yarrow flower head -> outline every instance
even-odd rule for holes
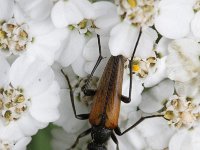
[[[31,140],[31,138],[29,137],[24,137],[16,141],[1,139],[0,140],[0,149],[3,150],[26,150],[26,147]]]
[[[115,2],[118,7],[118,12],[122,20],[125,20],[129,22],[133,25],[138,27],[145,26],[153,26],[154,22],[154,18],[155,18],[157,12],[157,8],[158,0],[115,0]]]
[[[4,8],[0,16],[0,53],[7,57],[11,55],[15,55],[17,56],[22,55],[26,53],[44,60],[50,65],[53,64],[57,50],[60,48],[60,43],[63,36],[63,31],[56,29],[53,25],[50,19],[44,12],[45,16],[41,15],[43,19],[37,20],[34,15],[39,15],[30,8],[29,13],[31,12],[32,17],[24,13],[24,11],[27,11],[26,6],[26,2],[19,1],[15,2],[12,0],[10,1],[0,1],[0,5]],[[34,3],[30,2],[30,6]],[[34,4],[37,6],[39,3]],[[48,4],[48,0],[44,0],[47,2]],[[41,9],[43,8],[38,8]]]
[[[155,57],[151,57],[144,59],[138,58],[140,57],[135,57],[133,61],[132,68],[133,73],[134,73],[141,78],[146,78],[148,75],[151,68],[155,66],[157,62],[157,58]]]
[[[17,58],[11,67],[5,59],[1,55],[0,60],[0,66],[2,66],[0,73],[1,78],[0,83],[0,138],[14,140],[27,136],[31,136],[36,133],[39,129],[43,128],[48,125],[48,123],[56,120],[59,116],[58,110],[59,98],[58,94],[59,90],[58,84],[54,80],[54,76],[53,72],[49,66],[44,62],[33,57],[24,55]],[[15,133],[13,136],[13,132]]]
[[[200,0],[196,0],[195,5],[194,3],[193,9],[196,13],[197,12],[200,10]]]
[[[1,88],[0,91],[0,104],[1,120],[4,120],[5,124],[8,124],[13,121],[16,120],[20,119],[21,115],[28,110],[31,103],[31,101],[30,99],[26,99],[24,94],[23,89],[18,88],[18,89],[13,88],[12,85],[10,85],[6,88]]]
[[[98,33],[99,34],[103,35],[104,34],[109,34],[109,32],[112,27],[118,20],[114,17],[112,16],[116,16],[116,10],[114,4],[113,4],[109,2],[98,2],[92,3],[87,0],[81,0],[83,1],[75,0],[71,0],[65,1],[61,0],[56,3],[53,8],[51,13],[51,17],[54,24],[57,28],[67,28],[66,31],[66,38],[63,42],[63,47],[60,51],[57,60],[61,65],[65,67],[79,63],[81,58],[81,54],[86,43],[88,39],[92,38],[94,34]],[[107,18],[108,13],[113,18],[111,22],[103,21],[103,19]],[[73,51],[73,57],[71,57],[71,51]]]
[[[191,128],[196,126],[197,125],[198,125],[200,117],[200,109],[199,105],[194,103],[192,98],[186,97],[182,97],[175,95],[170,98],[170,99],[166,104],[166,109],[164,112],[164,117],[169,121],[168,123],[173,126],[177,128]]]
[[[8,22],[4,21],[0,24],[0,47],[1,51],[10,54],[19,54],[25,52],[27,48],[30,43],[33,42],[34,39],[29,32],[29,29],[27,24],[17,24],[17,23],[14,19],[10,19],[12,20],[6,21]]]
[[[94,30],[96,27],[93,20],[87,19],[85,19],[83,20],[77,24],[72,24],[67,27],[71,30],[74,30],[75,29],[79,31],[79,33],[83,34],[87,36],[91,35]]]
[[[60,118],[56,121],[53,123],[64,128],[65,131],[69,133],[75,133],[82,128],[87,124],[87,121],[79,120],[75,118],[72,106],[71,107],[71,102],[70,91],[65,76],[61,73],[59,65],[54,65],[53,67],[56,74],[55,75],[57,76],[55,76],[58,82],[62,88],[59,93],[60,95],[61,101],[59,106]],[[86,80],[87,82],[87,77],[80,77],[76,75],[70,67],[67,67],[67,68],[63,70],[68,77],[69,77],[71,86],[74,94],[74,101],[76,109],[79,112],[83,113],[87,113],[92,103],[92,96],[85,96],[82,89],[81,89],[85,84]],[[93,78],[92,76],[89,86],[92,90],[97,88],[98,80],[99,78],[94,76]]]

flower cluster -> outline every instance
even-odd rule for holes
[[[127,129],[142,117],[154,115],[161,116],[145,119],[133,129],[118,139],[120,149],[135,150],[179,150],[186,149],[193,150],[200,149],[199,141],[200,123],[200,18],[200,0],[194,0],[69,0],[0,0],[0,128],[0,150],[24,150],[31,140],[32,136],[52,122],[61,128],[53,129],[52,148],[58,150],[63,150],[71,147],[80,133],[91,126],[87,121],[77,120],[74,115],[74,110],[71,104],[72,90],[77,114],[84,114],[89,113],[93,102],[93,96],[85,96],[83,88],[85,84],[95,91],[98,87],[100,80],[110,56],[122,55],[125,61],[122,88],[122,94],[128,97],[130,84],[132,83],[131,100],[130,104],[121,103],[118,125],[123,130]],[[84,150],[91,141],[91,137],[86,137],[74,148]],[[115,149],[116,144],[110,139],[107,144],[107,149]],[[100,62],[92,77],[90,75],[97,62],[101,58]]]

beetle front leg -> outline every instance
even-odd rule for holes
[[[70,93],[70,97],[73,110],[75,117],[80,120],[85,120],[89,118],[89,114],[81,114],[77,115],[75,106],[74,101],[74,93],[72,89],[72,87],[70,83],[70,81],[68,77],[64,72],[65,71],[61,70],[62,73],[65,77],[67,81],[69,87]]]

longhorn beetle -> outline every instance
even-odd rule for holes
[[[97,37],[98,39],[99,55],[98,59],[85,85],[82,89],[85,95],[90,96],[94,96],[93,103],[91,110],[89,114],[81,114],[77,115],[74,102],[74,96],[73,92],[68,76],[61,70],[65,77],[69,85],[71,101],[75,117],[78,119],[83,120],[89,119],[89,121],[92,127],[81,133],[77,138],[75,142],[69,149],[75,148],[78,143],[79,139],[91,133],[92,142],[87,145],[88,150],[107,150],[105,143],[109,140],[110,136],[117,146],[116,145],[116,149],[119,150],[118,140],[113,132],[120,136],[131,130],[131,129],[135,127],[144,120],[148,118],[159,117],[163,117],[163,115],[155,115],[143,117],[141,118],[129,128],[122,132],[118,126],[118,121],[120,110],[120,104],[122,100],[124,103],[128,103],[131,101],[132,79],[132,64],[133,58],[137,48],[138,43],[142,33],[141,28],[135,45],[135,47],[131,58],[129,61],[130,78],[129,97],[122,95],[122,87],[124,67],[125,58],[121,55],[115,56],[111,56],[105,68],[99,84],[97,90],[88,89],[88,85],[90,80],[94,73],[97,67],[100,63],[103,58],[101,54],[100,36],[98,34]]]

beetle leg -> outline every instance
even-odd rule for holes
[[[85,84],[82,88],[82,91],[87,95],[88,92],[87,91],[88,86],[91,79],[98,66],[103,58],[101,51],[101,46],[100,37],[97,33],[98,44],[99,50],[99,56],[95,65],[92,71],[87,80]],[[91,96],[93,95],[89,95],[87,96]]]
[[[112,131],[111,137],[114,142],[116,145],[116,150],[119,150],[119,144],[117,138],[113,132]]]
[[[125,103],[130,103],[131,100],[132,99],[126,96],[122,95],[121,97],[121,101],[123,101]]]
[[[75,148],[79,141],[79,139],[89,134],[90,132],[91,134],[91,129],[92,128],[88,129],[80,134],[77,138],[73,145],[69,148],[66,150],[70,150],[74,148]]]
[[[80,120],[85,120],[89,118],[89,114],[81,114],[77,115],[75,106],[74,101],[74,95],[71,84],[70,85],[70,81],[68,77],[64,72],[65,71],[61,70],[62,73],[65,77],[67,81],[69,87],[70,93],[70,97],[73,110],[75,117]]]
[[[146,119],[158,117],[163,117],[163,115],[151,115],[153,116],[148,116],[140,118],[139,120],[130,127],[124,131],[122,133],[121,131],[119,127],[118,127],[114,129],[115,133],[120,136],[126,133],[138,125],[143,121]]]
[[[131,100],[132,84],[132,63],[136,50],[139,43],[140,38],[142,33],[142,29],[140,29],[138,37],[135,45],[134,50],[132,54],[131,60],[129,60],[129,64],[130,78],[129,93],[129,97],[123,96],[122,96],[121,100],[126,103],[129,103]]]

